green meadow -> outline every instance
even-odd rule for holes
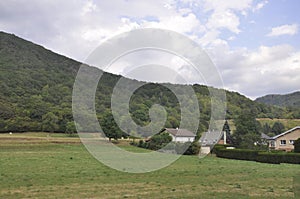
[[[217,158],[212,155],[201,159],[196,156],[183,156],[174,163],[163,169],[149,173],[135,174],[116,171],[100,163],[89,154],[78,138],[67,137],[63,134],[31,133],[23,134],[0,134],[0,198],[239,198],[293,198],[300,197],[295,189],[299,187],[300,165],[284,164],[277,165]],[[127,141],[120,141],[119,146],[131,151],[140,152],[145,152],[145,150],[130,146]]]

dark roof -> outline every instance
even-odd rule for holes
[[[261,133],[261,138],[264,139],[269,140],[273,138],[263,133]]]
[[[277,139],[277,138],[292,132],[298,129],[300,129],[300,126],[297,126],[293,128],[280,134],[273,137],[271,138],[273,139]]]
[[[165,132],[166,131],[176,137],[195,137],[196,135],[190,131],[186,129],[181,129],[165,128]]]

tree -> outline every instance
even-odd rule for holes
[[[55,132],[59,127],[57,123],[58,121],[58,117],[51,112],[48,112],[48,113],[42,116],[42,130],[46,132]]]
[[[108,112],[105,112],[101,120],[100,121],[101,126],[104,134],[109,138],[109,140],[113,139],[117,140],[122,137],[123,133],[120,129],[116,123],[112,114],[110,111],[106,111]]]
[[[250,148],[250,149],[255,147],[254,143],[259,143],[261,138],[260,131],[260,125],[258,121],[256,121],[255,115],[248,111],[243,111],[234,121],[236,128],[235,133],[234,131],[233,138],[234,144],[236,147],[243,148]]]
[[[162,148],[172,141],[172,138],[168,133],[164,132],[162,133],[161,133],[153,135],[147,144],[147,148],[153,150],[158,150]]]
[[[227,120],[226,120],[223,127],[222,131],[225,131],[227,135],[229,135],[231,131],[230,127]]]
[[[232,143],[231,138],[231,130],[227,120],[226,120],[223,127],[222,131],[226,133],[226,143]],[[223,134],[223,138],[224,140],[224,136]]]
[[[283,132],[285,128],[283,124],[280,122],[275,122],[273,126],[272,127],[272,134],[273,132],[276,136],[277,135]]]
[[[273,135],[271,136],[275,135],[270,133],[272,133],[272,129],[268,123],[265,123],[262,128],[262,132],[270,136]]]
[[[200,148],[200,143],[197,141],[193,141],[195,142],[192,142],[184,153],[184,155],[195,155],[199,154]]]
[[[75,122],[71,121],[73,122],[67,122],[66,127],[66,131],[65,132],[71,136],[72,135],[77,132],[75,124]]]
[[[294,152],[296,153],[300,153],[300,138],[298,138],[294,143]]]

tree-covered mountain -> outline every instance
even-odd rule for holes
[[[81,63],[55,53],[31,42],[22,39],[14,35],[0,32],[0,132],[4,132],[15,131],[19,132],[26,131],[43,131],[64,132],[69,131],[73,127],[72,102],[72,91],[76,75],[81,65]],[[140,125],[147,125],[150,121],[149,110],[153,104],[159,104],[164,106],[168,115],[165,127],[178,127],[180,119],[180,110],[178,101],[173,93],[164,86],[159,84],[149,83],[136,90],[130,101],[130,110],[131,116],[136,123]],[[235,92],[226,91],[227,97],[227,118],[234,118],[244,110],[248,110],[257,117],[280,118],[300,118],[300,114],[289,109],[276,107],[262,104],[251,100]],[[107,118],[111,118],[111,97],[114,86],[120,78],[120,76],[104,73],[98,85],[96,95],[96,109],[100,124],[105,127],[115,126],[115,122]],[[198,99],[200,112],[200,118],[199,133],[207,129],[210,116],[211,101],[208,86],[198,85],[192,85]],[[128,116],[120,116],[121,121],[126,124],[128,120]],[[183,85],[172,85],[185,89]],[[92,70],[100,70],[88,66]],[[133,82],[137,80],[126,79]]]
[[[257,98],[255,101],[262,103],[264,103],[270,105],[274,105],[282,107],[289,107],[300,108],[300,91],[299,91],[284,95],[275,94],[269,95]]]

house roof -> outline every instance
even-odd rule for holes
[[[276,139],[287,134],[292,132],[298,129],[300,129],[300,126],[297,126],[293,128],[280,134],[273,137],[272,138],[272,139]]]
[[[264,139],[269,140],[273,138],[269,136],[264,133],[261,133],[261,138]]]
[[[176,137],[195,137],[196,135],[190,131],[186,129],[179,129],[175,128],[177,129],[171,128],[165,128],[165,131],[169,132],[171,134]]]

